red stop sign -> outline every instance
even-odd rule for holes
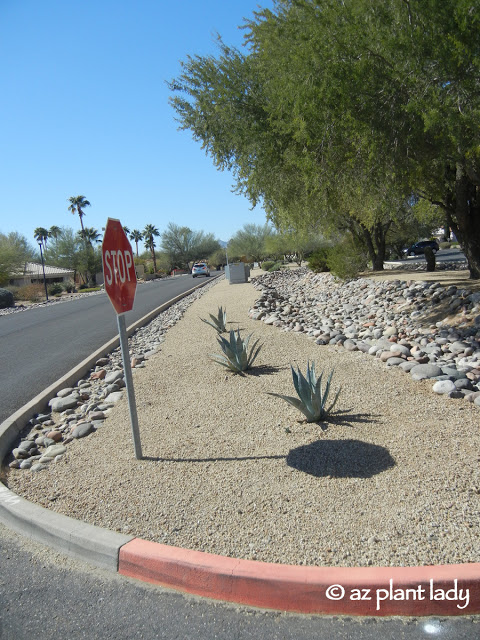
[[[133,306],[137,282],[132,249],[127,237],[119,220],[108,218],[102,245],[102,257],[105,289],[117,314],[121,314],[131,310]]]

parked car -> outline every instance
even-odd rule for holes
[[[192,268],[192,274],[193,278],[203,275],[207,277],[211,276],[210,275],[210,271],[209,268],[206,263],[195,263]]]
[[[404,250],[405,256],[410,256],[424,254],[425,250],[427,247],[432,249],[435,254],[439,249],[439,243],[435,240],[429,240],[427,241],[421,241],[414,244],[410,247]]]

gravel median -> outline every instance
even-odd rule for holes
[[[259,294],[250,283],[231,285],[223,279],[189,307],[182,320],[168,331],[165,342],[143,369],[135,370],[134,380],[144,460],[134,459],[127,399],[123,398],[95,434],[72,443],[67,455],[43,473],[9,472],[8,486],[17,493],[48,508],[87,522],[154,541],[228,556],[272,562],[325,566],[407,566],[479,561],[480,541],[477,533],[480,489],[478,407],[432,394],[430,382],[415,382],[399,371],[361,353],[330,346],[318,346],[301,334],[284,332],[248,318],[248,311]],[[343,387],[333,417],[323,425],[307,424],[293,407],[266,392],[294,395],[290,363],[305,371],[307,360],[316,362],[317,372],[334,368],[333,391]],[[226,307],[228,326],[260,339],[263,345],[253,370],[243,376],[235,375],[209,359],[209,353],[220,353],[215,330],[199,320]]]

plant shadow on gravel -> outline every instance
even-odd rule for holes
[[[291,450],[286,459],[287,465],[300,471],[316,477],[348,478],[370,478],[396,465],[394,460],[387,449],[381,446],[352,439],[346,440],[320,440]]]
[[[253,376],[270,375],[276,373],[289,367],[285,366],[261,365],[256,365],[247,371],[248,376]]]
[[[370,414],[349,414],[349,410],[338,410],[328,415],[328,424],[334,424],[332,425],[353,427],[353,423],[360,423],[364,424],[373,423],[377,423],[380,421],[374,418],[377,417]],[[320,421],[316,423],[324,430],[327,429],[322,427],[322,423]]]

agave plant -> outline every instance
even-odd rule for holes
[[[243,339],[240,335],[239,328],[236,332],[230,329],[230,335],[228,340],[222,336],[216,337],[224,355],[210,354],[210,357],[215,361],[233,371],[237,373],[243,372],[251,367],[259,352],[262,345],[257,346],[259,340],[257,339],[249,350],[249,343],[253,333]]]
[[[211,314],[209,314],[211,321],[206,319],[200,318],[202,321],[216,329],[217,333],[223,333],[227,331],[226,326],[226,310],[223,310],[221,306],[218,309],[217,317]]]
[[[322,381],[323,371],[317,379],[315,371],[315,364],[307,362],[307,367],[306,378],[301,372],[298,366],[296,371],[291,365],[293,381],[298,398],[275,393],[269,393],[269,395],[280,397],[293,406],[301,411],[306,417],[308,422],[315,422],[324,420],[335,405],[340,394],[341,388],[338,391],[331,405],[327,408],[326,406],[330,390],[330,386],[333,374],[333,369],[328,377],[324,391],[322,388]]]

